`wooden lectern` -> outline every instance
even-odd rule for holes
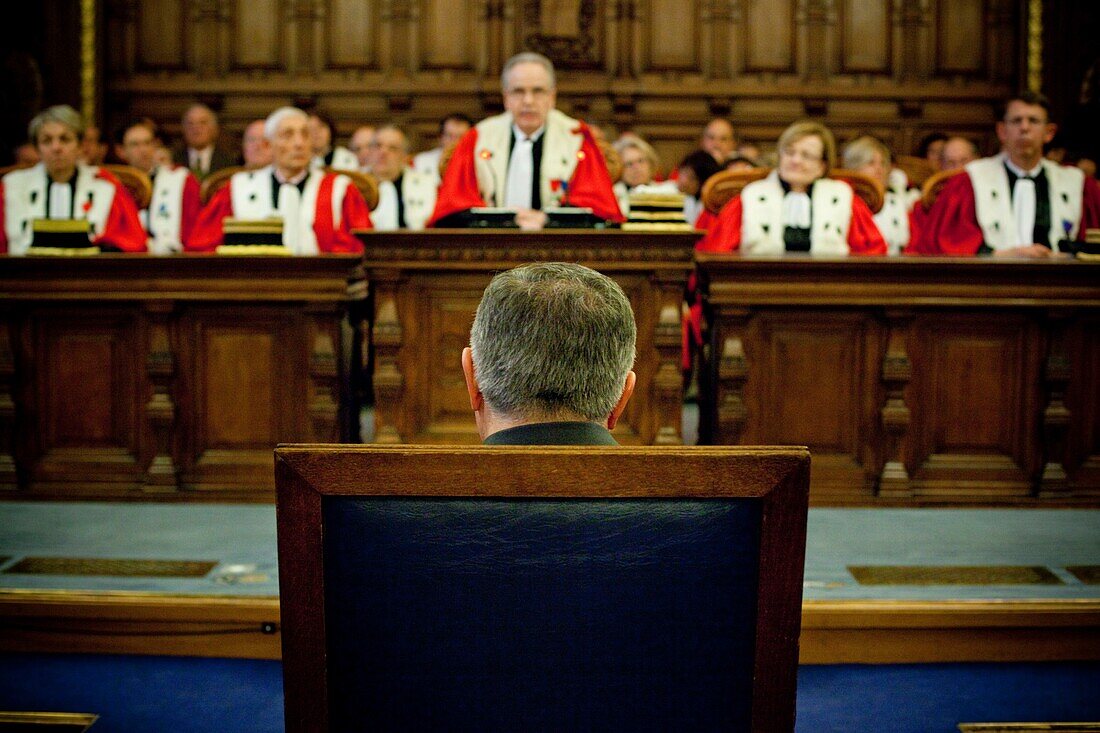
[[[533,730],[668,731],[793,731],[810,456],[804,448],[320,446],[282,446],[275,453],[286,726],[288,731]]]

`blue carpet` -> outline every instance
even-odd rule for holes
[[[153,733],[157,732],[196,733],[211,731],[230,733],[271,733],[283,730],[282,674],[280,661],[168,657],[16,654],[1,654],[0,659],[0,709],[95,713],[102,717],[91,729],[91,733]]]
[[[1051,663],[1037,664],[846,665],[802,667],[799,672],[797,733],[956,733],[959,722],[1100,720],[1100,663]],[[92,733],[165,731],[192,732],[258,733],[283,730],[281,666],[278,662],[158,657],[40,655],[0,654],[0,709],[43,710],[98,713],[102,716]]]
[[[1076,722],[1100,719],[1100,663],[979,664],[898,665],[844,665],[799,667],[797,733],[859,733],[863,732],[918,733],[956,733],[959,722]]]

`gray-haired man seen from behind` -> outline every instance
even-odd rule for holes
[[[620,287],[608,277],[580,265],[561,263],[529,264],[498,274],[485,290],[471,330],[470,346],[462,351],[462,365],[480,436],[486,444],[548,445],[616,445],[611,433],[634,389],[636,376],[632,369],[635,356],[636,327],[630,304]]]

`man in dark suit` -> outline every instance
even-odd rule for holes
[[[181,119],[183,142],[173,149],[173,157],[175,162],[190,169],[197,179],[201,181],[215,171],[236,165],[236,157],[217,146],[220,129],[217,117],[211,109],[203,104],[194,104],[187,109]]]
[[[485,444],[542,445],[616,445],[611,433],[634,389],[636,376],[631,368],[635,358],[636,327],[630,303],[619,286],[609,278],[581,265],[562,263],[536,263],[498,274],[484,291],[471,331],[470,346],[462,351],[462,366],[480,436]]]

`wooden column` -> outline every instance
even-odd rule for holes
[[[144,491],[173,491],[178,489],[178,475],[174,457],[177,449],[173,442],[175,428],[176,406],[173,394],[177,360],[172,344],[171,321],[174,308],[170,302],[152,302],[145,305],[147,324],[147,343],[146,372],[150,390],[149,400],[144,407],[152,438],[153,453],[145,475]]]
[[[909,476],[905,463],[905,440],[911,417],[905,398],[905,392],[912,375],[912,368],[907,347],[912,314],[905,311],[888,311],[886,317],[888,330],[886,351],[882,363],[882,382],[885,393],[885,401],[880,413],[883,439],[883,465],[878,481],[878,495],[884,497],[910,497]]]
[[[1042,471],[1038,481],[1038,492],[1041,497],[1063,497],[1069,488],[1065,466],[1067,432],[1070,424],[1071,412],[1066,403],[1066,394],[1071,372],[1071,367],[1066,348],[1066,333],[1069,314],[1061,311],[1053,311],[1048,314],[1046,327],[1048,348],[1043,367],[1043,390],[1046,396],[1042,416],[1042,450],[1043,456]]]

